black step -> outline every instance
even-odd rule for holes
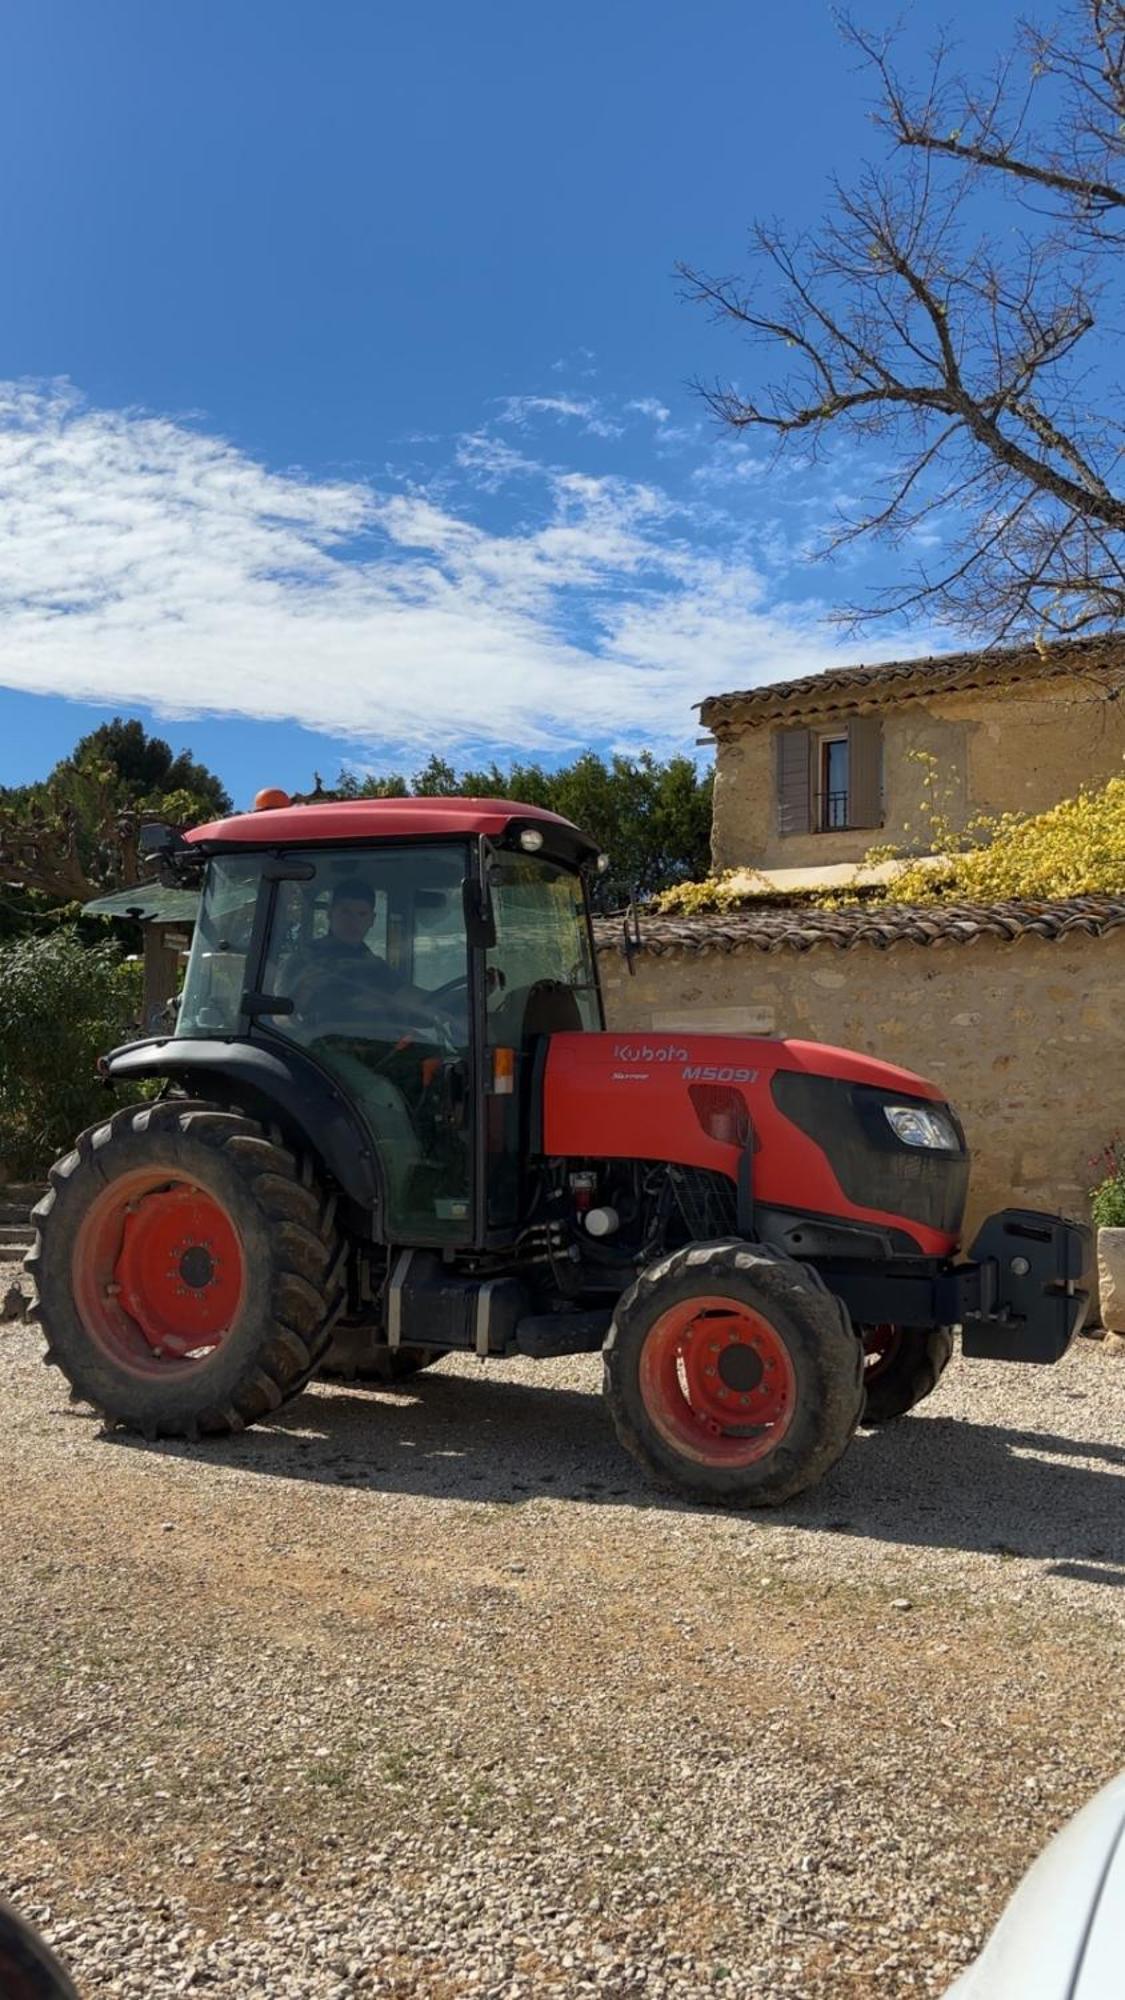
[[[518,1352],[533,1358],[547,1358],[601,1350],[612,1317],[612,1311],[609,1307],[592,1310],[528,1316],[518,1322],[515,1332],[515,1344]]]

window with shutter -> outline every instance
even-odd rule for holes
[[[853,717],[848,726],[848,792],[846,825],[855,828],[877,828],[883,823],[883,766],[881,721],[876,715]]]
[[[808,833],[812,825],[812,738],[809,729],[780,730],[775,737],[778,826],[780,835]]]

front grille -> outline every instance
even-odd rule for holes
[[[917,1102],[930,1108],[931,1100],[911,1099],[908,1094],[792,1071],[777,1071],[770,1087],[777,1108],[823,1150],[845,1196],[854,1205],[916,1222],[947,1235],[959,1235],[968,1186],[969,1157],[961,1137],[961,1149],[955,1153],[908,1147],[897,1139],[883,1115],[884,1104]],[[947,1105],[943,1108],[961,1135],[958,1121]]]

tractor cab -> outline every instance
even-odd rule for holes
[[[315,1071],[354,1114],[358,1146],[375,1167],[379,1233],[391,1241],[458,1248],[501,1238],[521,1222],[521,1147],[526,1150],[536,1050],[547,1033],[601,1029],[603,1017],[591,936],[586,877],[598,859],[595,846],[553,815],[490,801],[391,801],[268,810],[190,834],[177,856],[181,874],[204,865],[201,904],[175,1034],[177,1044],[243,1041]]]

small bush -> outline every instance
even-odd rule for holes
[[[0,948],[0,1161],[15,1178],[40,1178],[53,1158],[68,1149],[76,1133],[110,1110],[109,1101],[94,1072],[97,1056],[127,1036],[136,1017],[134,968],[125,966],[115,945],[83,946],[74,930],[61,929],[46,937],[30,938]]]
[[[664,915],[693,915],[727,910],[747,901],[745,882],[741,881],[731,872],[724,876],[710,876],[698,881],[679,883],[652,898],[652,909]]]
[[[1122,1157],[1120,1141],[1114,1140],[1092,1164],[1103,1168],[1103,1176],[1090,1193],[1092,1218],[1097,1228],[1125,1228],[1125,1161]]]

